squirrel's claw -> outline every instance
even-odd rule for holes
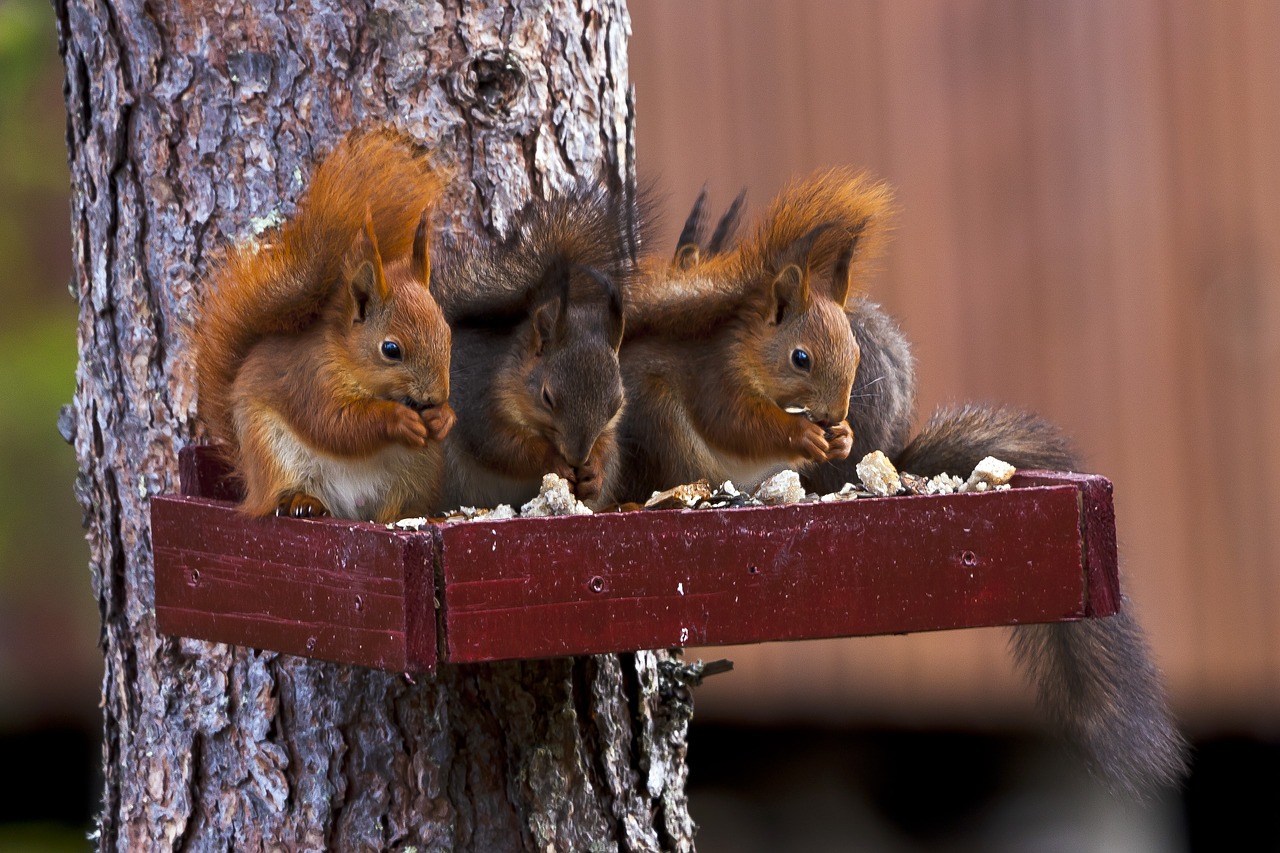
[[[326,506],[317,498],[302,492],[292,492],[281,497],[278,503],[276,511],[276,516],[303,518],[325,517],[330,515]]]

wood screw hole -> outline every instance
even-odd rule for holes
[[[195,586],[199,584],[200,578],[200,573],[198,569],[193,569],[190,573],[190,585]]]
[[[963,564],[968,567],[973,567],[977,565],[978,561],[976,554],[972,551],[967,550],[962,552],[961,559]]]
[[[310,652],[314,651],[317,641],[316,637],[309,637],[305,643],[306,649],[309,653]]]
[[[754,575],[758,574],[759,570],[758,566],[754,565],[750,565],[748,568],[748,573]]]
[[[356,595],[354,599],[354,604],[356,611],[362,611],[363,607],[363,601],[362,596]]]
[[[595,576],[590,579],[588,586],[592,592],[598,593],[602,592],[604,588],[604,579],[600,576]]]

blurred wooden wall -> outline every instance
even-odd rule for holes
[[[703,182],[721,207],[745,184],[759,206],[791,177],[830,163],[863,166],[896,186],[902,213],[873,292],[903,323],[919,356],[922,414],[947,400],[984,399],[1032,406],[1071,430],[1093,469],[1114,479],[1125,584],[1149,630],[1182,717],[1198,731],[1275,727],[1280,721],[1280,144],[1280,2],[1249,2],[921,0],[693,3],[632,0],[631,75],[637,90],[639,171],[668,192],[665,251]],[[791,718],[981,725],[1031,720],[1029,692],[1011,667],[1000,630],[733,648],[738,670],[703,687],[699,712],[716,718]]]

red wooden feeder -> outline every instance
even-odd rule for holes
[[[550,657],[655,648],[852,636],[1078,619],[1110,615],[1120,608],[1111,482],[1100,476],[1039,472],[1018,473],[1010,491],[865,499],[846,502],[716,510],[667,510],[585,516],[459,522],[411,532],[371,523],[330,519],[248,518],[236,511],[226,471],[207,448],[191,447],[181,451],[182,495],[151,499],[157,620],[162,632],[396,671],[431,671],[440,663]]]

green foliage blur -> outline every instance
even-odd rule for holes
[[[90,585],[80,511],[72,491],[77,468],[73,453],[55,428],[60,408],[71,401],[75,385],[77,307],[68,290],[71,260],[62,64],[58,56],[54,15],[48,0],[0,0],[0,686],[0,733],[30,727],[94,721],[101,664],[97,649],[98,619]]]

